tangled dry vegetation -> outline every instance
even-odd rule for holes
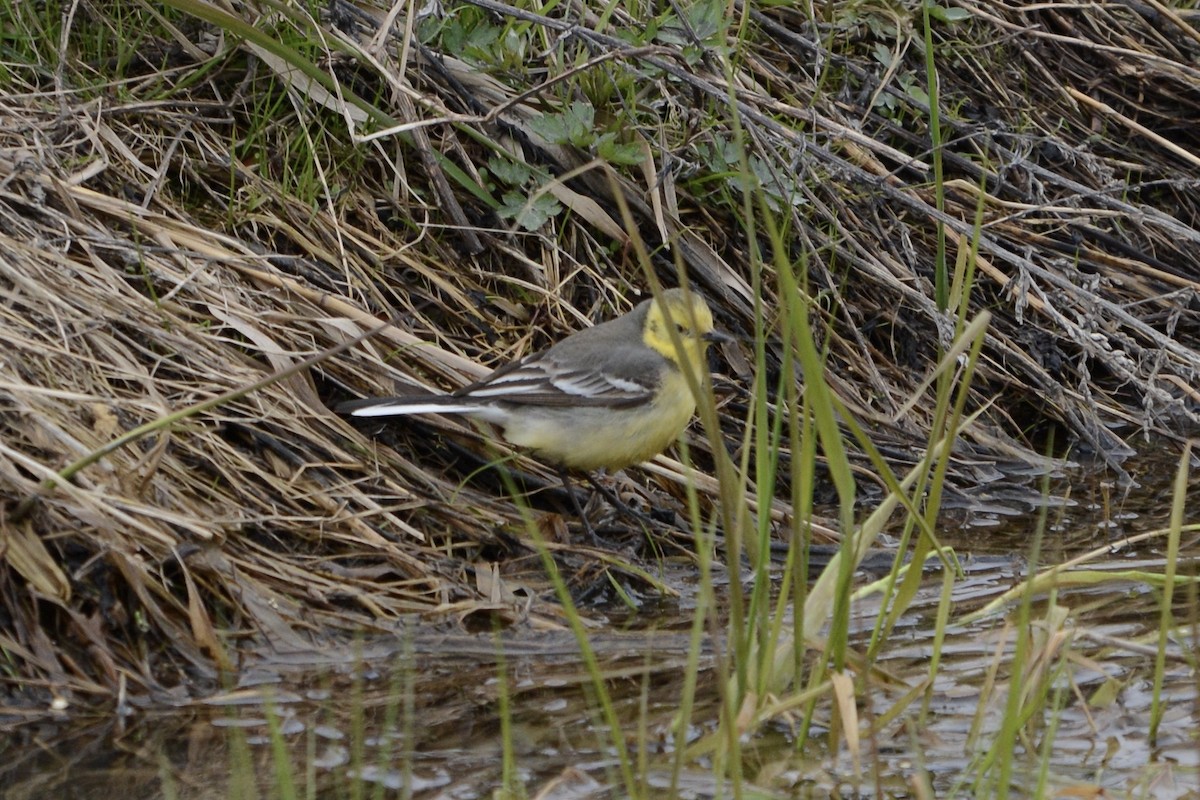
[[[513,583],[538,575],[538,564],[519,543],[520,515],[495,478],[466,479],[496,453],[471,430],[416,422],[376,440],[328,411],[335,401],[415,384],[447,390],[584,324],[626,310],[647,286],[636,243],[645,242],[660,280],[674,285],[679,268],[714,301],[722,327],[749,337],[757,294],[769,325],[778,302],[770,240],[745,217],[768,206],[781,227],[785,263],[804,265],[830,384],[885,451],[902,461],[927,439],[930,403],[907,404],[952,338],[954,318],[936,302],[937,222],[944,222],[946,264],[967,263],[977,209],[982,219],[971,308],[994,313],[972,406],[984,412],[962,439],[953,480],[965,487],[996,475],[995,465],[1037,461],[1051,430],[1117,464],[1145,431],[1178,438],[1198,422],[1200,245],[1200,21],[1158,3],[1054,5],[962,0],[937,11],[931,29],[944,148],[944,210],[938,211],[920,4],[831,3],[816,11],[707,3],[637,19],[573,4],[551,19],[492,0],[465,0],[419,22],[374,1],[355,6],[333,1],[313,20],[301,5],[174,3],[168,18],[146,11],[117,19],[86,1],[65,17],[34,4],[7,5],[27,37],[4,39],[7,94],[0,98],[0,617],[8,711],[39,714],[47,695],[99,700],[117,691],[185,690],[257,643],[305,650],[327,632],[388,629],[407,614],[461,624],[477,611],[553,617],[551,602],[516,603]],[[721,354],[719,388],[729,446],[741,446],[754,351],[746,340]],[[681,509],[683,470],[669,457],[633,474],[625,489]],[[551,496],[532,499],[556,553],[573,559]],[[768,332],[767,386],[786,356]],[[548,472],[521,459],[508,465],[535,486]],[[347,342],[352,345],[272,381],[264,379]],[[578,587],[594,579],[591,559],[576,559]],[[351,341],[391,318],[396,323],[359,344]]]

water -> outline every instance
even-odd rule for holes
[[[1166,524],[1175,461],[1136,463],[1140,487],[1128,491],[1070,474],[1055,479],[1039,563],[1057,564],[1098,549],[1086,580],[1036,594],[1022,626],[1019,596],[974,620],[969,617],[1005,595],[1027,570],[1037,524],[1039,489],[998,485],[951,508],[937,534],[962,557],[963,574],[954,582],[938,670],[928,692],[919,691],[930,673],[942,572],[927,569],[921,588],[869,668],[863,660],[877,616],[878,594],[861,597],[853,607],[855,717],[864,737],[855,750],[843,732],[847,711],[822,698],[810,720],[783,695],[766,723],[753,726],[740,740],[742,781],[774,797],[846,797],[993,796],[997,791],[985,766],[1014,690],[1039,698],[1016,743],[1014,797],[1030,797],[1044,768],[1052,796],[1200,797],[1200,687],[1196,666],[1200,607],[1194,585],[1177,586],[1173,608],[1180,623],[1164,650],[1163,709],[1156,743],[1149,740],[1161,588],[1140,576],[1163,571],[1165,536],[1128,541]],[[387,637],[330,643],[317,652],[261,654],[243,666],[239,684],[199,699],[131,698],[128,714],[44,719],[33,725],[9,724],[0,765],[0,796],[11,798],[269,797],[291,782],[299,796],[487,798],[506,778],[533,797],[596,797],[625,795],[621,762],[575,638],[560,619],[535,608],[500,635],[412,624]],[[678,597],[630,594],[633,605],[586,609],[589,635],[640,790],[657,798],[673,787],[685,797],[731,796],[710,766],[728,744],[712,741],[721,707],[725,628],[708,628],[703,636],[690,723],[677,738],[698,591],[694,564],[681,556],[654,565]],[[1185,534],[1177,569],[1182,576],[1200,573],[1200,535]],[[1029,653],[1021,675],[1008,673],[1018,643]],[[1193,482],[1188,506],[1199,509]]]

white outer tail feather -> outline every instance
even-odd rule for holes
[[[467,413],[486,414],[487,409],[481,407],[477,404],[465,404],[455,405],[431,403],[386,403],[358,408],[351,412],[351,416],[358,417],[365,417],[396,416],[418,414],[448,414]]]

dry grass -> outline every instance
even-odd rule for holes
[[[183,14],[114,56],[84,32],[118,27],[96,7],[79,5],[70,35],[27,64],[7,56],[9,91],[0,100],[0,626],[10,711],[52,695],[107,696],[120,686],[165,691],[186,675],[208,677],[245,641],[303,650],[327,633],[388,628],[406,614],[459,623],[480,610],[553,623],[553,604],[521,600],[476,567],[499,560],[508,579],[539,582],[519,542],[520,513],[496,482],[463,480],[495,451],[471,430],[423,423],[392,430],[381,445],[329,412],[334,401],[415,384],[450,389],[590,321],[627,310],[647,284],[612,192],[619,192],[663,282],[674,284],[679,267],[715,301],[720,324],[743,337],[752,333],[757,269],[768,322],[776,305],[774,282],[748,237],[737,187],[719,161],[736,107],[750,153],[799,264],[803,253],[832,388],[898,460],[926,441],[931,403],[907,403],[951,337],[954,320],[934,302],[935,222],[945,222],[948,264],[967,257],[977,204],[983,221],[972,306],[995,313],[975,405],[987,409],[964,437],[953,481],[965,485],[994,476],[996,463],[1036,462],[1049,430],[1068,434],[1116,465],[1143,430],[1178,437],[1199,420],[1200,76],[1196,27],[1162,6],[1062,8],[966,1],[964,22],[934,29],[946,157],[944,211],[937,211],[927,114],[921,107],[920,17],[835,9],[815,26],[800,11],[736,9],[747,28],[732,66],[683,44],[630,45],[595,28],[586,9],[573,26],[487,0],[473,0],[496,27],[524,23],[526,69],[484,67],[402,36],[378,36],[380,19],[340,6],[304,33],[329,49],[313,56],[333,89],[306,83],[268,50]],[[527,232],[463,187],[472,180],[501,193],[483,172],[499,150],[553,174],[542,190],[568,211]],[[649,159],[635,167],[614,167],[576,147],[551,143],[532,121],[585,95],[610,99],[595,112]],[[752,348],[726,350],[719,384],[729,445],[740,447]],[[629,490],[681,511],[685,471],[669,458],[633,475]],[[204,409],[163,425],[44,490],[55,474],[135,428],[196,406]],[[396,325],[309,368],[249,391],[239,391],[390,320]],[[247,8],[244,19],[283,41],[303,15],[259,18]],[[594,562],[557,545],[581,582],[595,580]],[[405,133],[355,144],[347,120],[359,134],[399,121]],[[524,458],[512,465],[536,484],[550,473]],[[538,515],[551,540],[563,541],[561,518]],[[784,354],[767,339],[768,385]],[[608,31],[643,31],[617,11]],[[337,96],[373,97],[374,116]]]

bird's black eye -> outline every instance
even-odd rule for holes
[[[676,330],[678,334],[682,336],[686,334],[687,330],[686,326],[682,323],[676,323]]]

